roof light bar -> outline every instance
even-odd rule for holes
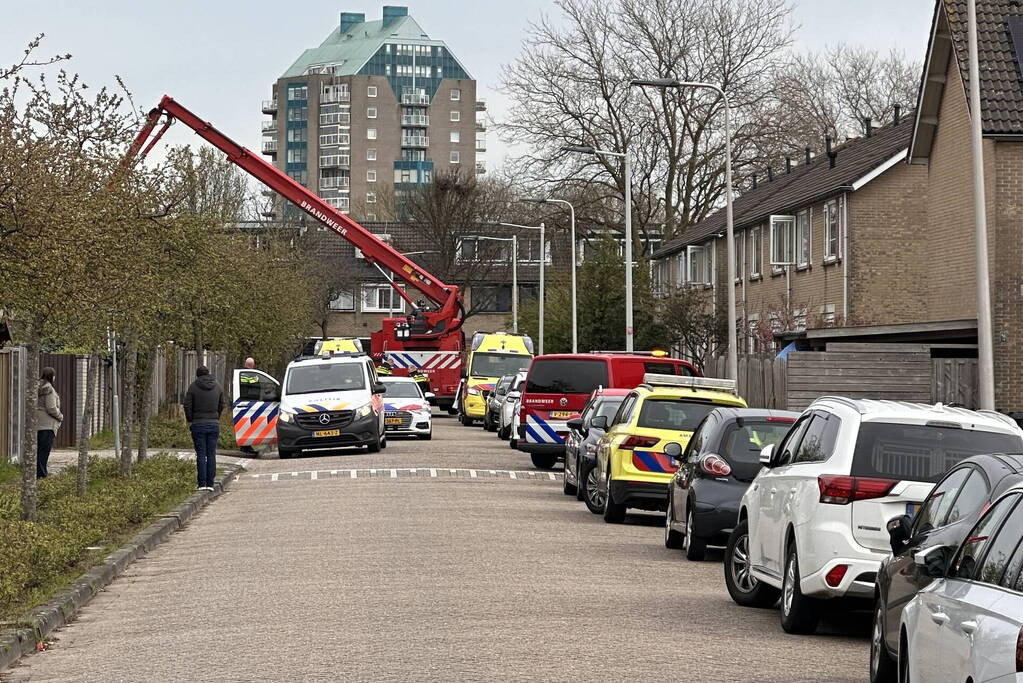
[[[661,386],[684,387],[695,389],[706,389],[723,391],[728,393],[737,394],[735,380],[661,374],[653,373],[646,373],[643,377],[643,383],[653,386]]]

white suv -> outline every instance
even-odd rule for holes
[[[741,500],[738,522],[726,546],[724,573],[731,599],[743,606],[771,607],[781,595],[782,628],[791,633],[811,633],[817,628],[821,599],[845,597],[873,599],[877,568],[891,550],[886,522],[901,515],[914,513],[941,475],[964,458],[981,453],[1018,452],[1023,448],[1023,432],[1014,421],[1000,413],[890,401],[825,397],[814,402],[795,423],[777,447],[767,446],[760,455],[763,467]]]

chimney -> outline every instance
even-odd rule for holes
[[[901,104],[895,104],[893,110],[894,110],[893,117],[893,124],[898,126],[901,122]]]
[[[408,8],[405,6],[383,6],[383,26],[385,27],[389,26],[397,20],[408,15]]]
[[[341,36],[347,33],[355,26],[365,22],[365,14],[361,13],[347,12],[342,12],[340,15],[340,27],[339,32]]]
[[[768,182],[772,182],[773,180],[773,168],[770,166],[768,166],[767,169],[768,178]]]
[[[757,174],[753,173],[751,177],[752,181],[752,189],[756,189],[757,187]]]
[[[787,174],[791,173],[792,169],[792,160],[791,156],[786,155],[785,160],[786,174]]]
[[[812,157],[812,153],[811,149],[808,145],[805,150],[805,163],[807,166],[811,164]]]
[[[871,117],[865,117],[864,120],[865,134],[868,139],[872,136],[873,126]]]
[[[826,136],[826,153],[829,159],[829,167],[834,168],[836,164],[836,159],[837,153],[833,151],[832,146],[832,140],[831,136]]]

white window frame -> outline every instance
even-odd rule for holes
[[[368,107],[366,115],[368,119],[377,119],[377,107]]]
[[[460,131],[454,130],[456,131],[450,131],[449,140],[452,143],[460,143]]]
[[[378,95],[378,90],[377,86],[369,85],[371,86],[367,86],[367,98],[376,98]]]
[[[750,237],[749,242],[751,256],[749,265],[750,269],[749,278],[752,280],[762,278],[762,226],[758,225],[750,229]]]
[[[396,313],[405,313],[405,300],[398,295],[390,284],[364,283],[361,288],[360,295],[360,307],[362,312],[369,313],[388,313],[393,310]],[[389,291],[393,306],[381,306],[379,299],[380,291]],[[399,286],[404,290],[404,286]],[[396,303],[393,299],[397,299]]]
[[[735,257],[736,261],[734,270],[735,274],[734,282],[737,283],[741,282],[745,268],[746,256],[746,247],[745,232],[739,232],[734,238]]]
[[[795,242],[796,266],[800,269],[809,267],[812,259],[812,209],[807,209],[796,213],[796,227]]]
[[[377,215],[374,213],[367,213],[365,216],[365,220],[368,222],[373,222],[377,220]]]
[[[372,191],[366,192],[366,204],[376,204],[377,200],[376,192]]]
[[[367,140],[377,140],[377,128],[367,128]]]
[[[450,92],[450,101],[460,101],[461,92],[459,88],[453,88]]]
[[[330,311],[352,312],[356,311],[354,291],[344,291],[339,293],[336,297],[329,302],[328,306]]]
[[[456,110],[452,110],[450,113],[450,121],[453,122],[459,122],[460,120],[460,111]]]
[[[692,285],[709,285],[713,284],[712,263],[712,247],[708,245],[692,245],[686,247],[686,283]]]
[[[759,352],[759,338],[758,331],[760,320],[759,313],[750,313],[747,317],[747,327],[748,353],[753,354]]]
[[[775,271],[781,271],[786,266],[794,265],[795,257],[796,216],[792,215],[773,215],[769,217],[770,233],[770,264]]]
[[[837,262],[841,257],[841,246],[842,232],[844,228],[843,222],[842,199],[836,198],[824,203],[824,234],[823,263],[828,264]]]
[[[367,169],[367,182],[373,183],[377,181],[377,171],[372,169]]]
[[[389,246],[393,246],[392,235],[390,234],[384,234],[372,233],[374,237],[375,237]],[[362,251],[355,247],[355,258],[359,259],[363,259],[365,258]]]
[[[460,164],[460,151],[451,151],[449,155],[449,162],[452,164]]]
[[[367,161],[377,161],[377,148],[367,148],[367,153],[366,157]]]
[[[674,283],[675,287],[680,287],[684,285],[686,281],[686,265],[688,256],[686,251],[684,250],[675,256],[675,261],[676,269]]]

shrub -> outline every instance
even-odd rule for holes
[[[157,415],[150,420],[149,429],[149,447],[154,449],[189,450],[193,448],[193,444],[187,423],[181,418],[168,415]],[[218,449],[232,450],[237,448],[234,438],[232,418],[229,409],[221,416],[220,431],[218,442]],[[107,429],[94,435],[90,439],[90,447],[94,449],[113,449],[113,441],[112,432]]]

